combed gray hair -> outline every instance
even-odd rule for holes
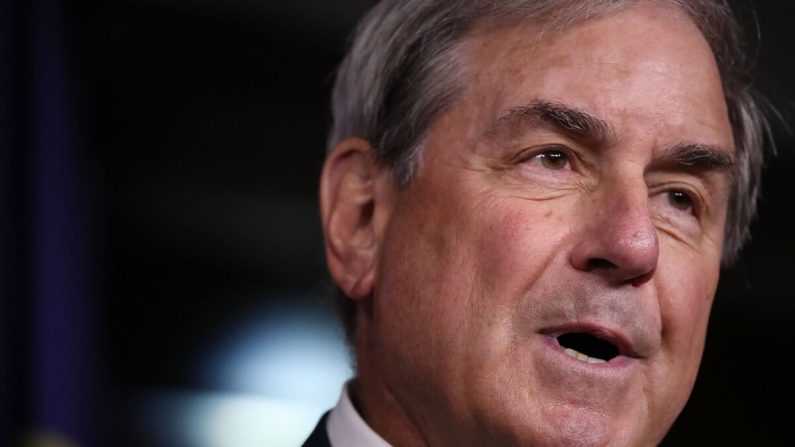
[[[351,48],[339,69],[332,97],[333,125],[329,139],[330,148],[346,137],[355,136],[363,138],[372,144],[377,159],[391,168],[397,182],[401,185],[408,184],[417,168],[421,147],[432,121],[459,97],[465,83],[454,54],[455,47],[475,25],[483,23],[502,24],[529,23],[539,25],[542,31],[562,29],[583,20],[620,10],[642,0],[382,0],[362,19],[355,33]],[[724,266],[732,263],[749,235],[749,228],[755,212],[765,154],[765,143],[770,135],[770,128],[759,99],[750,86],[750,68],[744,45],[742,31],[725,0],[657,0],[680,8],[688,14],[701,31],[714,53],[721,75],[736,147],[736,164],[727,217],[723,256]]]

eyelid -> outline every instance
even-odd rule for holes
[[[547,145],[535,146],[521,150],[521,151],[510,159],[510,163],[515,164],[526,162],[538,156],[548,152],[560,152],[565,155],[570,165],[574,168],[578,161],[579,160],[575,151],[565,145],[559,144],[549,144]]]
[[[663,184],[650,188],[649,195],[664,194],[668,194],[672,192],[681,192],[687,195],[690,199],[692,207],[691,210],[691,214],[698,218],[704,213],[707,207],[706,202],[702,194],[694,187],[685,183],[677,182],[671,182]]]

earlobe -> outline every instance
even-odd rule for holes
[[[385,205],[378,191],[381,176],[386,175],[373,156],[371,146],[365,140],[358,138],[348,138],[339,143],[329,154],[324,164],[320,182],[320,201],[327,263],[332,277],[346,295],[354,299],[365,299],[372,293],[380,232],[377,224],[376,213],[381,211]]]

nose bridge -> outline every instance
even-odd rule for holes
[[[593,194],[587,216],[583,216],[583,225],[572,254],[572,263],[578,269],[604,275],[612,281],[632,283],[638,285],[649,280],[656,268],[659,252],[657,231],[651,219],[648,202],[648,191],[641,175],[634,179],[625,177],[611,179],[603,183]]]

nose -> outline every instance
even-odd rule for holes
[[[649,281],[655,272],[659,255],[659,245],[657,231],[651,219],[648,204],[648,194],[644,184],[629,189],[625,184],[619,192],[615,188],[598,196],[584,212],[576,242],[571,255],[571,263],[576,269],[599,275],[612,284],[619,285],[624,284],[641,285]]]

